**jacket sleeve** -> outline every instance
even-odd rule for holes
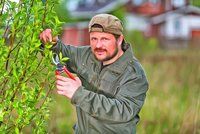
[[[52,46],[52,51],[55,53],[59,54],[61,52],[63,56],[64,57],[68,57],[69,59],[66,63],[68,69],[70,69],[70,71],[76,72],[77,68],[77,65],[82,64],[79,62],[83,61],[81,59],[85,53],[85,52],[89,50],[89,49],[88,45],[86,48],[86,46],[78,47],[70,45],[66,45],[61,42],[61,40],[58,40],[56,45],[53,48]]]
[[[140,110],[143,105],[146,95],[146,92],[148,88],[148,83],[146,79],[145,75],[135,75],[135,77],[133,77],[129,75],[124,82],[120,87],[119,91],[115,97],[116,98],[109,98],[101,94],[95,93],[87,90],[83,87],[79,87],[79,88],[75,93],[72,98],[71,102],[76,105],[80,107],[82,110],[86,112],[92,116],[101,120],[115,122],[126,122],[131,120],[138,114]]]

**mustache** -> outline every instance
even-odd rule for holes
[[[106,51],[106,49],[100,48],[95,48],[94,51]]]

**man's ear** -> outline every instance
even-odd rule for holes
[[[117,40],[117,44],[121,46],[122,42],[123,42],[124,36],[122,35],[121,34]]]

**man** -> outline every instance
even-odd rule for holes
[[[113,133],[120,134],[132,134],[136,133],[136,125],[139,120],[139,113],[143,105],[148,87],[148,83],[143,69],[138,61],[134,56],[130,45],[124,41],[123,28],[120,20],[115,16],[108,14],[98,14],[92,18],[89,24],[90,42],[90,46],[75,47],[68,45],[64,45],[57,37],[52,39],[51,30],[47,29],[40,34],[40,39],[45,43],[52,40],[58,43],[56,43],[52,50],[57,53],[62,52],[63,55],[68,57],[71,59],[65,63],[69,70],[77,74],[76,81],[69,78],[57,75],[56,85],[58,94],[63,95],[70,99],[72,104],[76,106],[77,117],[78,121],[75,128],[75,133],[82,134],[98,134],[96,133],[109,134]]]

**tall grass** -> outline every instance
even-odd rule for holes
[[[142,58],[142,62],[147,74],[149,80],[150,86],[145,104],[141,112],[141,120],[138,126],[138,133],[143,134],[180,134],[195,134],[200,133],[200,115],[199,117],[200,109],[200,65],[199,61],[200,57],[199,50],[195,51],[195,50],[180,50],[178,51],[162,51],[153,54],[147,55]]]
[[[143,56],[140,56],[140,60],[144,67],[146,71],[150,85],[150,86],[144,106],[140,114],[141,119],[137,127],[138,134],[195,134],[200,133],[200,70],[200,61],[199,63],[200,55],[199,50],[172,50],[168,51],[160,50],[152,53],[144,53]],[[55,98],[56,102],[52,106],[52,116],[51,120],[49,124],[49,132],[56,133],[63,133],[68,134],[73,133],[72,127],[76,120],[75,109],[66,98],[62,96],[56,95]]]

